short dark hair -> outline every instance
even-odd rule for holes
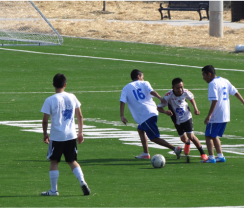
[[[140,77],[141,75],[142,77],[143,72],[137,69],[133,69],[131,73],[131,78],[132,80],[136,80],[139,74]]]
[[[54,87],[59,88],[63,88],[67,81],[66,76],[63,74],[59,73],[55,75],[53,79],[53,83]]]
[[[210,74],[215,75],[215,70],[213,66],[212,65],[208,65],[202,68],[202,72],[204,72],[205,74],[212,73]]]
[[[174,85],[179,84],[181,82],[182,82],[184,81],[180,78],[176,78],[172,80],[172,87],[174,87]]]

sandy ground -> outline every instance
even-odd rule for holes
[[[209,37],[209,28],[207,25],[201,26],[173,26],[166,24],[157,24],[149,25],[145,23],[130,23],[118,21],[119,22],[107,22],[104,20],[160,20],[160,14],[158,10],[160,2],[106,2],[106,10],[103,11],[103,1],[72,1],[54,2],[50,1],[46,2],[34,2],[47,18],[56,19],[66,19],[62,20],[52,21],[53,26],[58,30],[61,35],[66,35],[71,36],[115,40],[150,43],[186,47],[193,47],[220,50],[234,51],[235,46],[238,44],[244,45],[244,29],[234,29],[226,27],[224,29],[224,37],[222,38]],[[199,20],[199,16],[197,12],[177,11],[173,11],[171,14],[173,20]],[[231,20],[231,13],[229,9],[224,11],[224,20],[229,21]],[[69,19],[93,19],[94,21],[66,21]],[[204,17],[206,15],[205,11],[201,11]]]

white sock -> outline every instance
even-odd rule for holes
[[[209,159],[215,159],[214,155],[209,155]]]
[[[81,167],[75,167],[77,168],[73,169],[73,172],[76,177],[79,181],[81,183],[86,183],[84,179],[84,175],[81,169]]]
[[[143,151],[142,155],[149,155],[149,153],[144,153]]]
[[[49,171],[50,180],[51,184],[51,190],[52,192],[56,192],[57,190],[57,182],[59,175],[59,170],[52,170],[54,171]]]
[[[224,157],[222,153],[218,153],[217,156],[219,158],[223,158]]]

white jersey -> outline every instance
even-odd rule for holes
[[[51,96],[46,99],[40,112],[51,115],[51,123],[50,140],[57,141],[64,141],[71,140],[77,138],[77,134],[76,133],[74,117],[75,115],[75,109],[79,107],[80,107],[81,104],[77,99],[75,95],[70,93],[64,92],[60,93],[57,93]]]
[[[173,92],[173,90],[171,90],[165,94],[164,99],[167,102],[164,104],[161,103],[157,106],[160,107],[164,107],[168,105],[170,110],[172,111],[175,116],[175,120],[174,122],[178,125],[187,121],[191,118],[192,118],[192,115],[188,106],[187,102],[185,101],[186,99],[190,100],[194,99],[194,95],[189,91],[186,89],[184,89],[182,95],[180,96],[176,96]]]
[[[153,96],[149,93],[154,90],[153,89],[148,81],[141,81],[137,80],[130,83],[126,85],[123,89],[121,94],[120,101],[124,103],[127,103],[130,111],[136,123],[141,124],[151,117],[159,115],[158,114],[157,107],[155,103],[152,98]]]
[[[230,107],[229,94],[234,95],[238,92],[236,88],[226,79],[221,77],[216,77],[209,83],[208,92],[208,101],[217,100],[217,104],[212,114],[211,118],[209,122],[212,123],[220,123],[229,122],[230,120]]]

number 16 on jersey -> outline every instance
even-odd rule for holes
[[[135,96],[136,100],[143,99],[145,99],[146,96],[144,95],[141,88],[136,89],[138,90],[133,90],[134,98]]]

